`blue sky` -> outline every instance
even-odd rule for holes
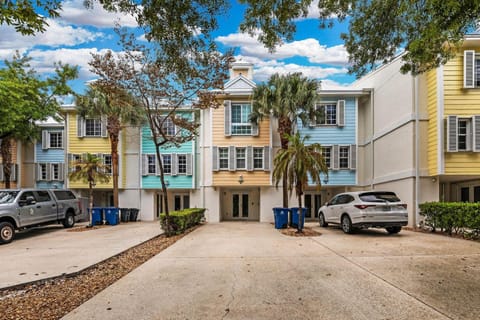
[[[354,76],[347,74],[348,57],[339,33],[347,31],[347,24],[338,24],[332,29],[319,29],[317,1],[311,6],[308,18],[297,21],[297,32],[294,40],[281,46],[272,54],[253,38],[239,32],[238,26],[243,16],[243,8],[234,1],[227,16],[219,17],[220,29],[213,34],[220,49],[235,48],[235,58],[254,63],[254,80],[258,82],[265,81],[274,73],[302,72],[307,77],[322,80],[323,88],[337,88],[353,82]],[[120,50],[115,35],[112,30],[115,21],[119,20],[122,25],[132,28],[137,28],[133,17],[112,14],[104,11],[97,2],[92,10],[86,10],[83,6],[83,0],[69,0],[63,2],[63,10],[59,19],[50,20],[46,32],[32,37],[22,36],[6,25],[0,25],[0,60],[10,59],[16,50],[27,54],[33,59],[31,64],[39,73],[47,73],[53,71],[53,62],[59,61],[79,66],[80,76],[72,85],[77,92],[82,93],[86,81],[94,79],[94,75],[89,72],[88,62],[91,57],[90,52],[99,53],[110,49],[114,51]]]

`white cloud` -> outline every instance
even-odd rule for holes
[[[83,3],[83,0],[68,0],[63,3],[63,10],[60,14],[62,19],[67,22],[72,24],[94,26],[100,28],[109,28],[114,27],[116,22],[125,27],[137,27],[138,25],[134,17],[130,15],[115,13],[111,13],[103,9],[102,5],[97,1],[94,2],[92,9],[86,9]]]
[[[231,47],[239,47],[242,55],[250,56],[265,59],[283,59],[295,57],[306,57],[310,63],[327,64],[341,66],[345,66],[348,62],[348,55],[344,46],[340,45],[329,47],[320,44],[318,40],[312,38],[290,42],[277,47],[275,52],[271,53],[259,42],[254,38],[247,34],[240,33],[236,33],[225,36],[220,36],[215,39],[224,45]]]
[[[92,57],[92,53],[98,54],[99,53],[104,53],[109,49],[103,49],[99,50],[96,48],[70,49],[62,48],[64,49],[50,50],[33,50],[29,52],[29,56],[32,58],[31,65],[38,73],[49,73],[54,72],[54,67],[53,63],[60,61],[64,64],[68,64],[79,67],[79,79],[84,81],[92,79],[96,77],[93,73],[89,71],[90,67],[88,64]]]
[[[12,52],[18,50],[23,52],[38,45],[53,47],[69,46],[73,46],[94,41],[99,38],[104,37],[104,33],[94,33],[82,28],[74,27],[69,25],[65,25],[58,21],[50,19],[46,20],[49,24],[44,33],[39,33],[34,36],[23,36],[19,33],[15,31],[13,27],[5,25],[0,25],[0,33],[2,36],[0,39],[0,49],[4,51],[8,54],[8,51]]]

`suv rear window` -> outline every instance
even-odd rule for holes
[[[53,191],[55,195],[58,200],[69,200],[76,199],[75,195],[71,191],[67,190],[55,190],[57,191]]]
[[[359,197],[362,201],[367,202],[397,202],[401,201],[396,195],[394,192],[365,192],[367,193],[363,193],[359,194]]]

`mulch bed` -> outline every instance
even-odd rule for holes
[[[298,232],[297,228],[288,227],[284,229],[278,229],[281,233],[288,236],[297,237],[310,237],[319,236],[322,234],[321,233],[316,231],[309,227],[304,227],[300,233]]]
[[[0,319],[20,319],[24,320],[37,319],[47,320],[59,319],[79,306],[124,276],[186,235],[200,226],[189,229],[184,234],[168,237],[161,235],[156,237],[75,274],[62,276],[48,280],[42,280],[32,283],[0,290]],[[91,228],[81,227],[72,229],[72,231],[85,231],[95,229],[103,226],[95,226]]]

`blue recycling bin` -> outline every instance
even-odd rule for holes
[[[104,207],[104,212],[105,216],[106,224],[113,225],[117,225],[119,222],[119,208],[113,207],[106,207],[105,209]]]
[[[278,229],[282,229],[287,227],[288,225],[288,220],[289,208],[276,207],[272,209],[274,214],[275,228]]]
[[[296,228],[303,229],[305,221],[305,217],[307,210],[307,208],[300,208],[302,209],[300,213],[299,211],[300,211],[298,207],[292,207],[294,208],[290,208],[291,212],[291,219],[290,226]],[[300,222],[300,227],[299,225]]]
[[[100,225],[103,224],[103,208],[99,207],[93,207],[92,210],[92,226],[96,225]],[[88,212],[90,213],[90,208],[88,208]]]

